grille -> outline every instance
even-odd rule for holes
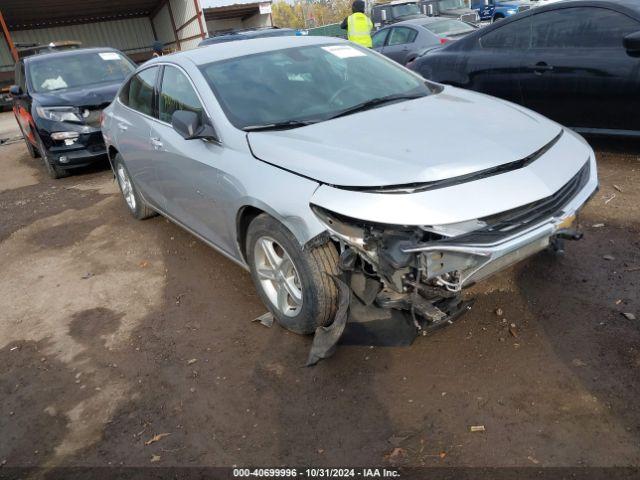
[[[498,214],[480,219],[488,225],[483,229],[442,241],[442,243],[471,243],[476,244],[493,243],[502,238],[508,237],[544,221],[559,213],[568,202],[575,197],[588,181],[590,173],[590,165],[588,161],[574,177],[553,195],[544,199]]]

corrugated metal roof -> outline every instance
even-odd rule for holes
[[[101,21],[134,17],[139,16],[149,16],[163,1],[159,0],[60,0],[43,2],[42,0],[2,0],[0,7],[10,30],[18,30],[68,24],[86,23],[92,21]]]
[[[269,0],[262,1],[258,0],[200,0],[201,7],[204,9],[212,9],[232,6],[237,5],[244,5],[264,3],[271,3],[271,1]]]

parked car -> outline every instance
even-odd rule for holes
[[[281,325],[298,333],[313,333],[318,326],[332,323],[339,296],[330,274],[339,274],[339,262],[355,276],[363,277],[377,307],[410,310],[418,317],[435,323],[447,318],[444,307],[461,289],[547,247],[557,236],[579,237],[571,228],[578,211],[598,187],[594,152],[579,135],[527,109],[469,91],[431,83],[372,51],[333,37],[281,37],[215,45],[152,60],[138,69],[104,113],[103,129],[112,165],[129,211],[139,220],[160,212],[250,271],[260,297]]]
[[[477,11],[481,20],[495,22],[524,11],[529,10],[532,6],[531,2],[520,0],[471,0],[471,8]]]
[[[38,50],[34,48],[28,49],[34,54],[20,59],[15,66],[15,85],[10,87],[14,113],[30,155],[34,158],[40,156],[49,175],[53,178],[65,177],[72,169],[106,159],[106,150],[100,127],[101,110],[111,103],[123,81],[135,70],[136,65],[123,53],[111,48],[72,49],[58,52],[53,44]]]
[[[638,74],[640,50],[640,4],[633,0],[578,0],[557,3],[535,9],[478,31],[455,43],[427,53],[412,64],[412,68],[428,79],[493,95],[525,106],[582,133],[640,136],[640,99],[637,93],[640,88],[640,78]]]
[[[429,17],[416,19],[400,22],[382,29],[375,33],[372,38],[373,44],[373,49],[403,65],[407,65],[428,50],[442,45],[448,42],[461,38],[474,31],[479,27],[457,20],[440,17]]]
[[[371,9],[371,19],[375,28],[380,28],[384,26],[403,21],[416,18],[425,18],[426,16],[422,11],[417,1],[397,0],[387,3],[373,5]]]
[[[237,30],[229,32],[226,32],[209,37],[200,42],[198,46],[200,47],[214,44],[240,40],[245,40],[253,38],[259,38],[283,36],[295,36],[302,35],[301,31],[289,28],[285,28],[269,27],[270,28],[253,29]]]
[[[420,5],[427,16],[434,16],[447,17],[474,24],[478,24],[480,20],[479,13],[475,10],[470,8],[470,0],[420,0]]]

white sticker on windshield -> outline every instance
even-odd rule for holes
[[[367,55],[365,53],[357,49],[347,45],[336,45],[334,46],[330,46],[322,47],[324,50],[332,54],[337,57],[342,59],[347,58],[365,56]]]
[[[100,57],[104,60],[120,60],[121,58],[119,54],[114,52],[101,52],[103,53],[99,53]]]

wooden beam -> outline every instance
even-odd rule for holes
[[[175,40],[176,45],[178,50],[181,50],[181,44],[176,26],[175,20],[172,9],[170,0],[168,0],[166,3],[168,7],[168,10],[172,26],[174,32]]]
[[[10,32],[8,28],[1,10],[0,11],[0,23],[9,48],[11,52],[13,58],[16,63],[19,61],[19,56],[16,48],[13,42]]]
[[[206,35],[203,24],[202,15],[203,17],[202,11],[200,8],[198,0],[194,0],[194,4],[201,34],[201,39],[205,39]]]

